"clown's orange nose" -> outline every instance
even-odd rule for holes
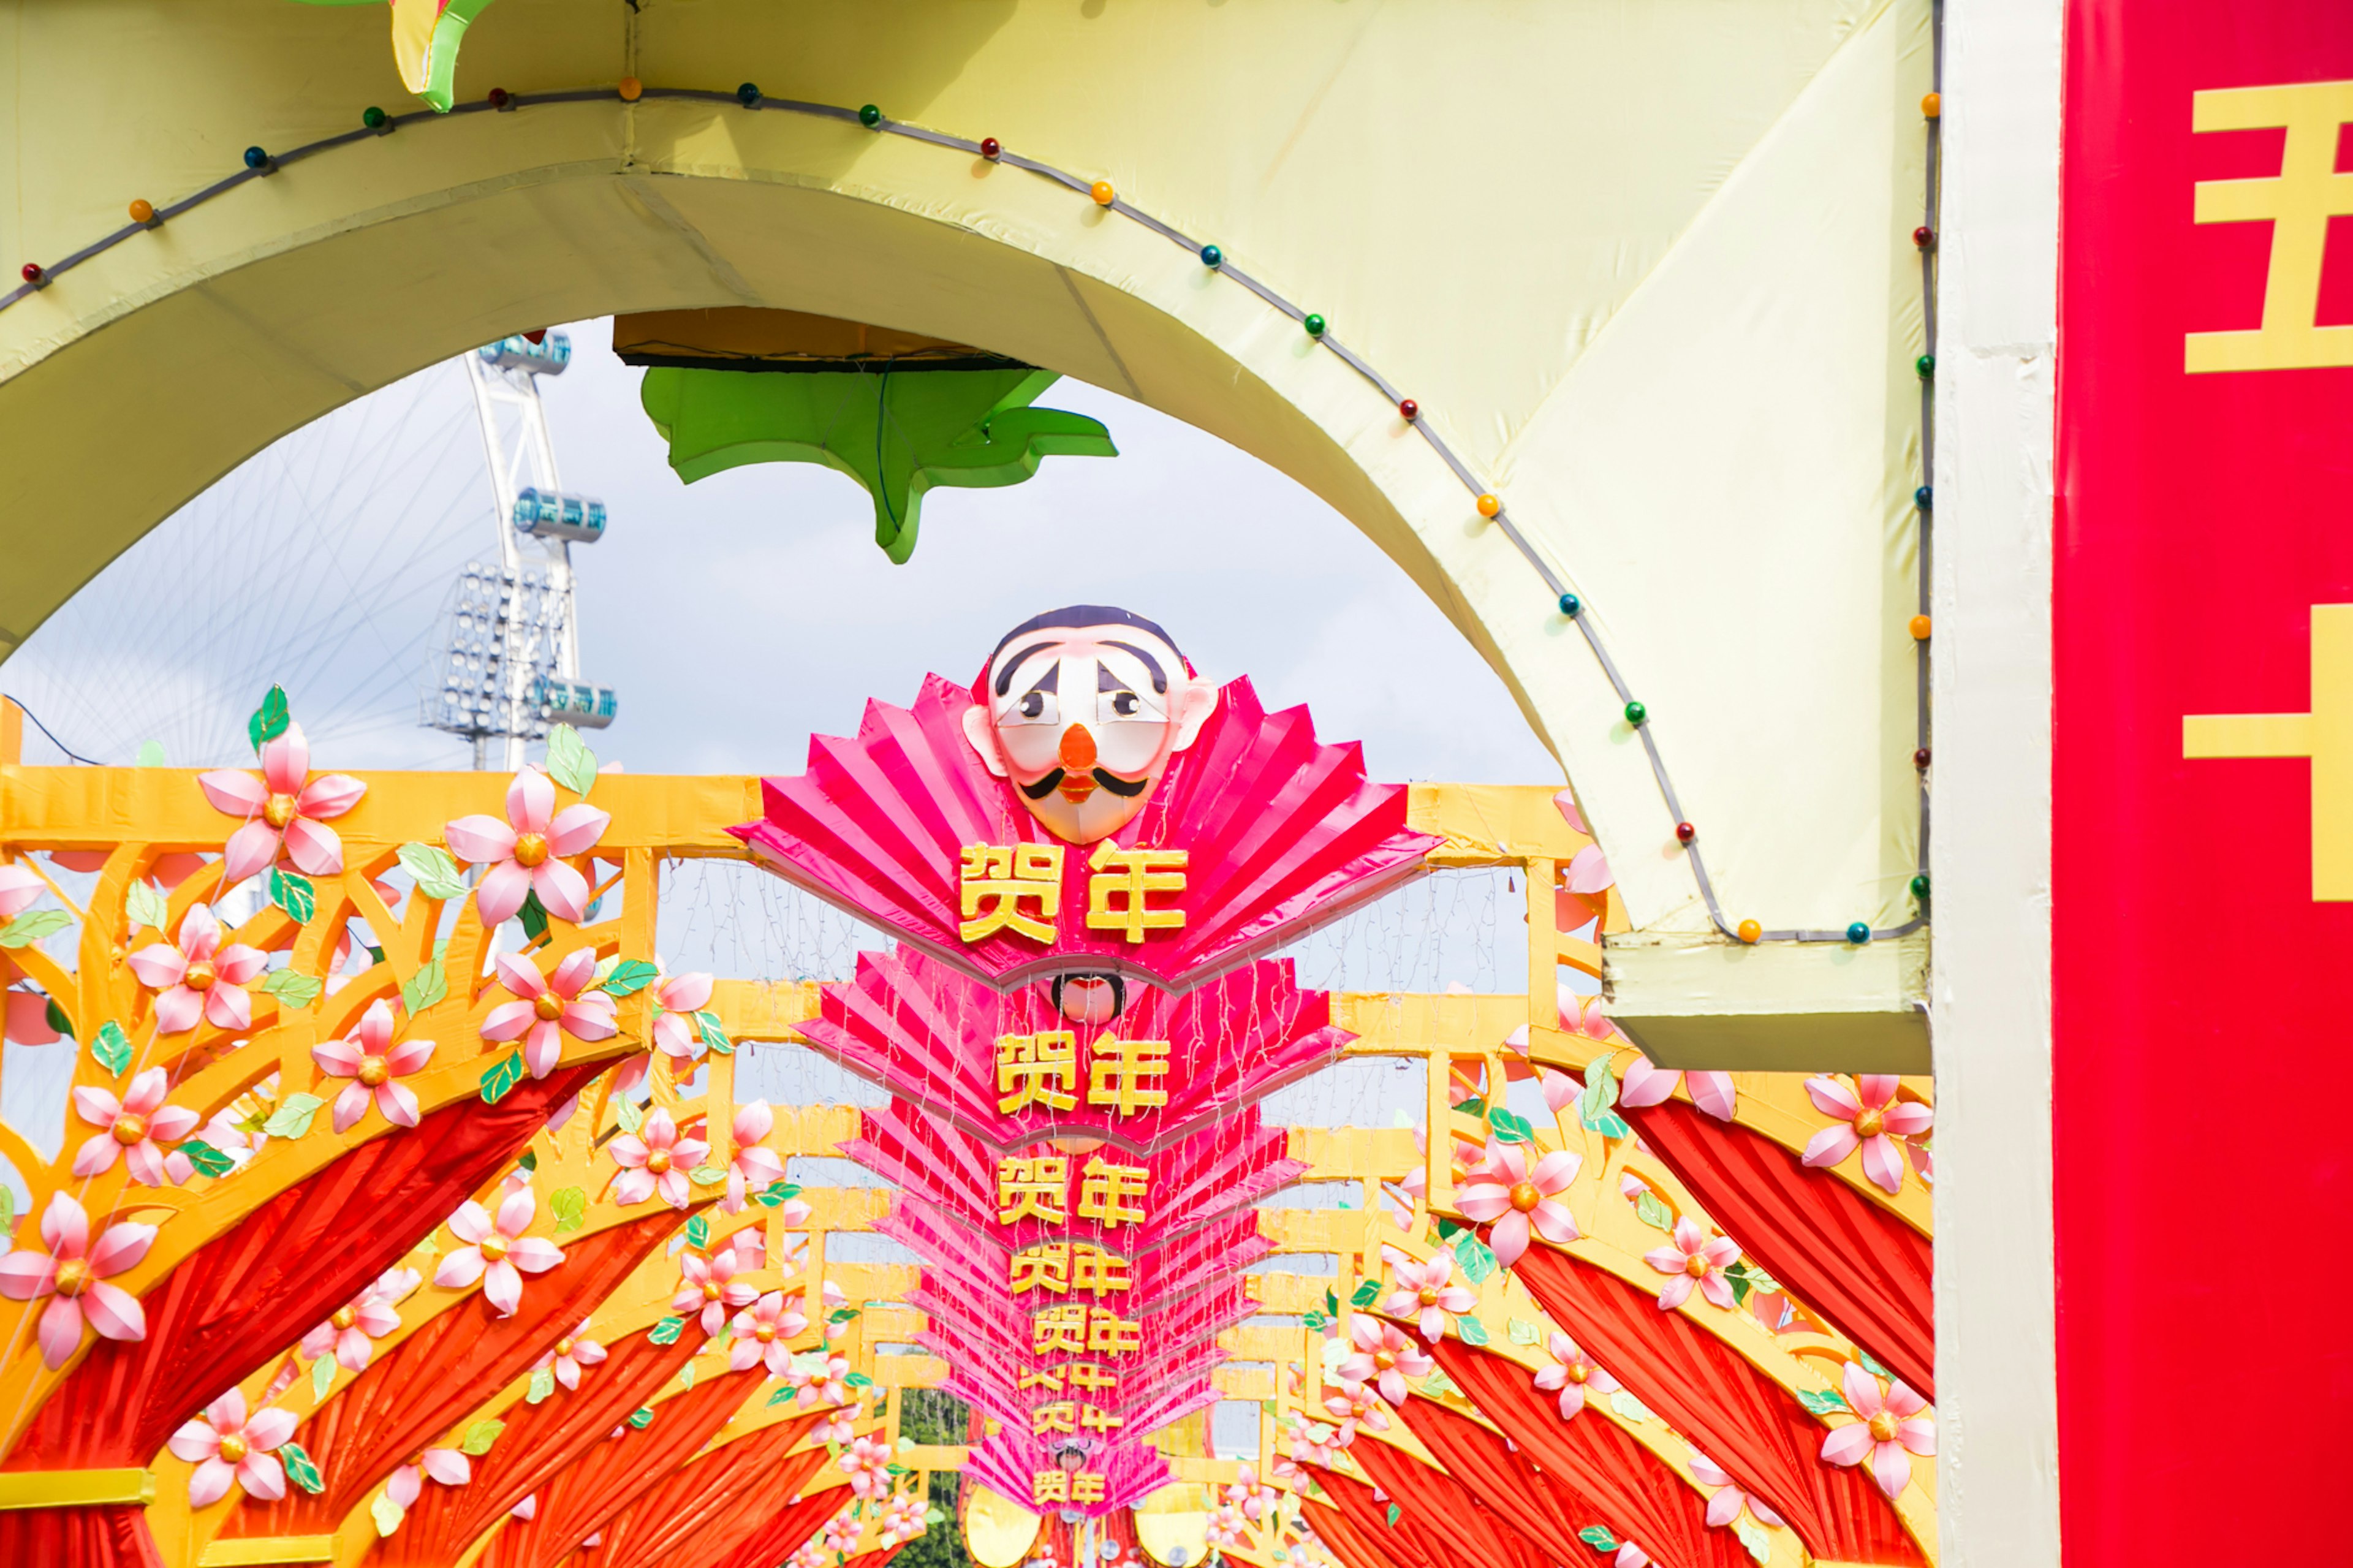
[[[1059,759],[1062,766],[1071,773],[1083,774],[1092,771],[1097,763],[1096,746],[1088,730],[1082,723],[1072,723],[1065,731],[1060,742]]]

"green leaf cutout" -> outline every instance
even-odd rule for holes
[[[1894,1374],[1890,1370],[1872,1356],[1868,1352],[1857,1347],[1856,1355],[1860,1363],[1866,1370],[1882,1378],[1893,1378]]]
[[[1513,1143],[1534,1143],[1535,1131],[1527,1120],[1501,1106],[1488,1111],[1488,1121],[1499,1142]]]
[[[629,1425],[641,1430],[648,1426],[653,1419],[654,1413],[649,1406],[640,1406],[628,1417]]]
[[[1588,1066],[1585,1074],[1586,1087],[1578,1101],[1579,1120],[1586,1128],[1605,1131],[1605,1136],[1622,1136],[1623,1132],[1610,1132],[1602,1125],[1605,1116],[1624,1128],[1622,1121],[1609,1114],[1618,1099],[1619,1086],[1608,1055],[1596,1057]]]
[[[271,1137],[300,1138],[308,1134],[317,1112],[326,1104],[325,1100],[305,1093],[296,1092],[286,1096],[264,1123],[263,1131]]]
[[[1369,1308],[1379,1298],[1382,1284],[1377,1279],[1366,1279],[1359,1284],[1351,1296],[1351,1305],[1358,1309]]]
[[[318,1000],[324,988],[321,981],[290,968],[272,970],[261,982],[259,989],[276,997],[283,1006],[297,1010],[308,1008]]]
[[[1754,1560],[1760,1563],[1769,1563],[1772,1553],[1771,1539],[1761,1525],[1744,1515],[1735,1521],[1732,1527],[1736,1537]]]
[[[72,917],[63,910],[46,909],[30,910],[17,916],[0,928],[0,949],[22,949],[41,939],[66,929],[72,923]]]
[[[370,1515],[379,1538],[386,1538],[396,1531],[405,1518],[405,1510],[385,1492],[379,1492],[372,1501],[370,1507]]]
[[[444,961],[438,956],[419,967],[401,988],[401,996],[404,1006],[412,1019],[447,997],[448,988]]]
[[[1671,1207],[1652,1192],[1646,1188],[1636,1196],[1635,1205],[1637,1217],[1644,1223],[1664,1231],[1672,1232],[1674,1226],[1675,1217]]]
[[[318,1356],[313,1362],[311,1370],[311,1382],[314,1405],[325,1400],[334,1380],[338,1364],[334,1356],[331,1352]]]
[[[773,1392],[766,1402],[766,1407],[772,1407],[787,1403],[797,1397],[797,1391],[789,1386],[783,1386]]]
[[[516,918],[520,921],[527,940],[535,942],[545,935],[549,928],[549,916],[535,889],[527,894]]]
[[[659,971],[653,963],[641,960],[627,960],[618,963],[603,981],[598,988],[616,997],[626,997],[643,990],[658,977]]]
[[[1466,1316],[1457,1320],[1460,1336],[1464,1342],[1475,1346],[1483,1347],[1489,1343],[1491,1337],[1485,1326],[1477,1318]]]
[[[632,1100],[623,1099],[617,1102],[617,1116],[618,1124],[622,1131],[634,1134],[640,1131],[643,1124],[644,1113],[641,1108]]]
[[[710,1239],[709,1223],[705,1215],[698,1214],[690,1218],[685,1228],[685,1234],[688,1244],[697,1248],[706,1247]]]
[[[449,853],[440,847],[414,842],[403,845],[397,852],[398,863],[410,874],[417,891],[424,897],[444,901],[463,897],[466,888],[460,869]]]
[[[1797,1394],[1800,1402],[1810,1413],[1819,1415],[1848,1409],[1848,1405],[1841,1394],[1834,1390],[1799,1390]]]
[[[551,726],[546,743],[546,771],[554,780],[585,799],[589,795],[596,777],[597,763],[595,755],[574,727],[567,725]]]
[[[500,1058],[482,1073],[480,1079],[480,1098],[487,1103],[495,1105],[509,1094],[523,1078],[525,1068],[522,1055],[518,1050]]]
[[[1620,1543],[1605,1527],[1594,1525],[1582,1528],[1577,1533],[1578,1539],[1599,1552],[1614,1552]]]
[[[683,1390],[691,1390],[696,1380],[696,1369],[694,1363],[691,1361],[681,1368],[679,1375],[680,1387]]]
[[[132,1059],[132,1050],[127,1037],[119,1024],[110,1021],[100,1028],[90,1048],[93,1058],[108,1068],[112,1075],[119,1078]]]
[[[1388,1526],[1395,1527],[1401,1517],[1401,1507],[1398,1504],[1392,1501],[1387,1508],[1385,1518]]]
[[[1484,1119],[1487,1113],[1487,1106],[1483,1098],[1472,1097],[1455,1105],[1451,1108],[1455,1112],[1477,1119]]]
[[[702,1042],[708,1048],[721,1055],[733,1055],[734,1048],[733,1044],[723,1031],[714,1012],[703,1009],[694,1014]]]
[[[1632,1394],[1620,1389],[1609,1394],[1610,1408],[1624,1419],[1637,1422],[1656,1419],[1655,1415]]]
[[[290,718],[287,696],[282,686],[273,684],[248,721],[248,738],[257,755],[264,743],[283,734],[289,728]]]
[[[71,1018],[58,1005],[53,997],[47,1000],[46,1019],[47,1026],[68,1038],[76,1037],[76,1031]]]
[[[317,913],[317,897],[315,888],[308,879],[297,873],[273,868],[269,876],[269,900],[299,924],[307,924]]]
[[[778,1179],[773,1181],[757,1194],[757,1200],[762,1205],[773,1208],[779,1207],[798,1195],[801,1190],[797,1184]]]
[[[1335,1319],[1339,1316],[1339,1307],[1336,1294],[1333,1289],[1327,1289],[1324,1298],[1325,1313],[1330,1317]]]
[[[143,927],[162,932],[168,920],[168,900],[159,886],[153,881],[133,881],[126,894],[126,915],[133,929]]]
[[[461,1453],[472,1457],[478,1457],[488,1453],[507,1425],[503,1420],[494,1418],[476,1421],[466,1429],[459,1446]]]
[[[17,1215],[16,1192],[6,1181],[0,1181],[0,1239],[5,1239],[12,1231]]]
[[[649,1331],[649,1339],[653,1344],[666,1346],[675,1343],[684,1329],[684,1319],[675,1316],[664,1316]]]
[[[317,1465],[299,1443],[289,1441],[280,1445],[277,1452],[282,1461],[289,1479],[304,1491],[316,1495],[324,1492],[324,1480]]]
[[[1468,1282],[1474,1286],[1483,1283],[1497,1268],[1496,1258],[1491,1248],[1469,1232],[1465,1232],[1455,1241],[1455,1249]]]
[[[726,1183],[728,1173],[725,1169],[709,1164],[696,1166],[690,1173],[690,1182],[696,1185],[718,1185]]]
[[[552,1367],[537,1369],[532,1373],[525,1395],[526,1404],[534,1405],[553,1395],[555,1386],[555,1380]]]
[[[1507,1337],[1510,1342],[1518,1346],[1534,1346],[1541,1342],[1542,1331],[1538,1324],[1526,1320],[1514,1318],[1507,1321]]]
[[[559,1237],[584,1227],[586,1199],[583,1188],[569,1186],[556,1191],[550,1195],[549,1207],[554,1217],[554,1234]]]

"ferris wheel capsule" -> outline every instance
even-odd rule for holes
[[[567,723],[576,728],[604,729],[613,721],[617,710],[617,694],[612,688],[575,680],[551,679],[536,683],[534,694],[543,717],[549,721]]]
[[[567,366],[571,356],[571,345],[567,333],[549,330],[537,343],[524,335],[512,335],[479,348],[476,353],[484,363],[498,369],[519,370],[530,374],[561,374]]]
[[[519,532],[572,542],[592,543],[601,538],[607,526],[607,512],[603,501],[582,496],[527,487],[519,492],[512,507],[512,524]]]

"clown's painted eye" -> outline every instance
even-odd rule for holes
[[[1046,699],[1042,691],[1032,690],[1023,698],[1019,707],[1020,713],[1024,718],[1036,719],[1043,715]]]
[[[1120,717],[1133,717],[1140,710],[1139,700],[1134,692],[1123,690],[1113,694],[1111,700],[1113,711]]]

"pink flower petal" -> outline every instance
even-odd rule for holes
[[[1736,1093],[1731,1074],[1720,1071],[1694,1071],[1686,1074],[1686,1089],[1695,1107],[1704,1113],[1720,1121],[1731,1122],[1736,1110]]]
[[[1612,886],[1613,879],[1607,861],[1598,845],[1589,844],[1578,850],[1571,859],[1565,880],[1567,890],[1582,894],[1599,893]]]
[[[1688,1299],[1694,1282],[1691,1275],[1677,1272],[1664,1283],[1658,1298],[1658,1306],[1662,1310],[1677,1309]]]
[[[1619,1100],[1620,1105],[1639,1109],[1657,1105],[1669,1099],[1683,1076],[1680,1072],[1657,1068],[1644,1057],[1637,1056],[1628,1062],[1623,1074]]]
[[[299,1420],[294,1413],[281,1407],[268,1407],[255,1413],[243,1428],[251,1447],[264,1450],[275,1449],[292,1436]]]
[[[1904,1101],[1887,1110],[1884,1118],[1884,1127],[1888,1133],[1899,1138],[1915,1137],[1929,1131],[1934,1122],[1934,1108],[1918,1101]]]
[[[205,993],[203,1010],[205,1017],[218,1028],[233,1032],[242,1032],[251,1028],[251,1002],[246,991],[237,985],[219,984]]]
[[[1536,1230],[1546,1240],[1557,1246],[1565,1246],[1578,1239],[1581,1236],[1567,1205],[1555,1202],[1547,1201],[1539,1205],[1530,1216]]]
[[[39,1319],[37,1339],[45,1365],[52,1371],[63,1367],[79,1347],[82,1339],[83,1318],[79,1300],[64,1296],[51,1296]]]
[[[548,834],[552,852],[557,857],[573,857],[584,853],[598,842],[610,822],[609,813],[583,803],[566,807],[554,817]]]
[[[1879,1414],[1884,1407],[1884,1399],[1876,1379],[1857,1362],[1850,1362],[1843,1364],[1841,1374],[1841,1389],[1848,1405],[1857,1415],[1866,1420]]]
[[[310,1049],[314,1060],[323,1072],[332,1077],[345,1079],[355,1078],[362,1065],[364,1052],[348,1040],[338,1038],[315,1043]]]
[[[1514,1209],[1493,1223],[1489,1237],[1489,1245],[1499,1265],[1508,1268],[1516,1263],[1526,1251],[1530,1242],[1530,1225],[1527,1215]]]
[[[192,1506],[198,1508],[206,1507],[227,1495],[237,1468],[216,1456],[203,1459],[190,1478],[189,1495]]]
[[[531,832],[547,835],[554,806],[555,793],[554,784],[545,773],[535,768],[527,766],[516,773],[510,784],[506,797],[506,809],[509,820],[518,833]]]
[[[603,998],[603,1005],[597,1005],[600,994],[585,997],[565,1006],[562,1016],[563,1026],[582,1041],[595,1041],[612,1037],[617,1031],[617,1018],[609,998]]]
[[[531,886],[538,895],[542,905],[554,917],[575,923],[585,920],[590,889],[585,878],[566,861],[551,858],[530,871]]]
[[[264,1500],[277,1500],[285,1495],[285,1475],[281,1462],[271,1455],[259,1450],[248,1452],[237,1467],[237,1480],[248,1496]]]
[[[537,1020],[533,1004],[529,1001],[518,1001],[495,1005],[486,1016],[480,1029],[481,1037],[496,1042],[511,1040],[522,1035]]]
[[[186,1137],[194,1131],[199,1121],[198,1113],[185,1107],[164,1106],[149,1118],[149,1132],[152,1139],[160,1142],[176,1142]]]
[[[443,1449],[427,1449],[421,1458],[424,1472],[444,1486],[456,1486],[467,1484],[470,1481],[470,1463],[469,1458],[459,1450]]]
[[[510,1239],[521,1237],[529,1226],[535,1214],[535,1197],[527,1186],[509,1193],[502,1197],[496,1212],[495,1227],[499,1234]]]
[[[1813,1077],[1807,1080],[1806,1089],[1810,1098],[1818,1109],[1825,1114],[1841,1121],[1851,1121],[1861,1113],[1862,1106],[1845,1086],[1828,1077]]]
[[[1899,1497],[1910,1483],[1912,1467],[1910,1458],[1899,1442],[1877,1443],[1871,1462],[1873,1479],[1883,1495],[1892,1501]]]
[[[155,999],[153,1014],[158,1035],[184,1034],[193,1029],[204,1016],[205,1005],[202,996],[196,992],[185,986],[175,985],[160,993]]]
[[[54,1194],[43,1215],[39,1230],[44,1242],[53,1255],[61,1261],[82,1258],[88,1248],[89,1228],[87,1216],[79,1202],[61,1191]]]
[[[87,1179],[111,1169],[123,1146],[108,1132],[100,1132],[85,1141],[78,1150],[71,1167],[71,1173],[77,1179]]]
[[[186,972],[187,960],[175,947],[164,943],[156,943],[131,953],[125,961],[141,983],[151,990],[163,991],[178,985]]]
[[[1920,1457],[1933,1457],[1936,1452],[1936,1428],[1932,1420],[1916,1416],[1899,1423],[1897,1428],[1898,1440],[1906,1450]]]
[[[164,1163],[161,1152],[152,1139],[142,1139],[138,1142],[128,1147],[125,1152],[126,1172],[135,1183],[151,1187],[161,1187],[165,1182]]]
[[[348,775],[330,773],[311,781],[298,795],[297,809],[301,817],[312,819],[332,819],[343,816],[354,806],[366,792],[367,784]]]
[[[448,1229],[464,1242],[477,1244],[488,1239],[492,1233],[491,1219],[489,1212],[473,1200],[465,1200],[447,1222]]]
[[[309,770],[310,750],[307,739],[299,724],[290,723],[285,731],[262,744],[259,754],[263,778],[272,793],[295,794],[300,791]]]
[[[526,1069],[533,1079],[544,1079],[561,1058],[562,1036],[556,1023],[542,1022],[532,1027],[523,1049]]]
[[[475,815],[447,823],[445,826],[445,840],[453,857],[469,864],[492,864],[512,859],[519,836],[508,824],[487,815]]]
[[[1821,1449],[1821,1458],[1826,1463],[1851,1468],[1868,1455],[1874,1445],[1866,1421],[1858,1421],[1832,1430],[1825,1436]]]
[[[191,907],[184,918],[180,931],[178,947],[190,962],[208,960],[219,945],[221,931],[217,921],[208,907],[199,904]]]
[[[265,820],[257,818],[234,832],[226,843],[223,857],[223,887],[232,887],[268,868],[277,858],[282,841],[282,834]]]
[[[216,770],[200,773],[196,780],[199,788],[216,810],[230,816],[244,818],[258,816],[267,805],[269,791],[263,782],[251,773],[239,770]]]
[[[217,1453],[218,1436],[209,1425],[199,1419],[192,1419],[180,1426],[166,1442],[167,1450],[185,1462],[194,1464]]]
[[[706,972],[678,975],[667,981],[660,989],[659,998],[663,1006],[674,1012],[691,1013],[708,1006],[714,986],[714,977]]]
[[[461,1289],[473,1285],[484,1273],[484,1260],[478,1247],[469,1247],[454,1250],[441,1258],[432,1278],[435,1286],[446,1289]]]
[[[370,1088],[353,1078],[337,1095],[332,1103],[332,1127],[338,1133],[346,1131],[362,1120],[373,1098]]]
[[[494,865],[483,874],[476,891],[480,917],[485,927],[494,927],[513,917],[522,908],[532,889],[531,871],[511,859]]]
[[[1842,1122],[1819,1131],[1810,1139],[1802,1156],[1802,1163],[1808,1167],[1825,1168],[1841,1163],[1862,1142],[1851,1125]]]
[[[48,1255],[31,1249],[18,1249],[0,1258],[0,1297],[16,1300],[30,1300],[47,1293],[55,1285],[55,1262]]]
[[[1699,1279],[1699,1288],[1706,1299],[1720,1308],[1729,1310],[1736,1309],[1736,1302],[1731,1285],[1721,1272],[1712,1271]]]
[[[285,849],[298,869],[311,877],[338,877],[343,869],[343,847],[335,830],[300,816],[289,823],[285,832]]]
[[[163,1102],[168,1091],[168,1081],[163,1067],[153,1067],[135,1074],[127,1086],[121,1103],[125,1110],[142,1117],[152,1114]]]
[[[379,1110],[389,1123],[413,1129],[420,1123],[420,1106],[417,1097],[411,1089],[396,1082],[388,1082],[376,1088],[375,1098]]]
[[[1572,1152],[1561,1151],[1545,1154],[1534,1167],[1529,1179],[1544,1194],[1556,1195],[1566,1190],[1581,1168],[1582,1155]]]
[[[268,966],[268,953],[248,944],[237,943],[222,950],[215,962],[216,971],[220,979],[235,985],[244,985],[262,974]]]
[[[1705,1514],[1705,1523],[1712,1528],[1720,1528],[1729,1524],[1742,1510],[1743,1496],[1737,1489],[1726,1487],[1710,1497]]]
[[[417,1038],[412,1038],[399,1044],[385,1054],[386,1068],[396,1077],[406,1077],[420,1069],[430,1059],[435,1048],[434,1041]]]
[[[155,1225],[126,1222],[109,1226],[100,1237],[89,1258],[91,1272],[101,1279],[113,1277],[134,1268],[145,1258],[158,1234]]]
[[[560,1265],[564,1258],[563,1251],[548,1241],[540,1237],[526,1237],[516,1241],[510,1250],[509,1260],[518,1268],[527,1273],[543,1273]]]
[[[578,999],[594,976],[597,962],[595,952],[584,948],[566,955],[550,976],[548,984],[560,995],[567,999]]]
[[[1904,1158],[1893,1140],[1882,1133],[1862,1141],[1862,1168],[1867,1180],[1893,1195],[1902,1190],[1905,1171]]]
[[[520,1305],[521,1277],[515,1267],[505,1258],[488,1265],[484,1274],[483,1293],[501,1317],[512,1316]]]

